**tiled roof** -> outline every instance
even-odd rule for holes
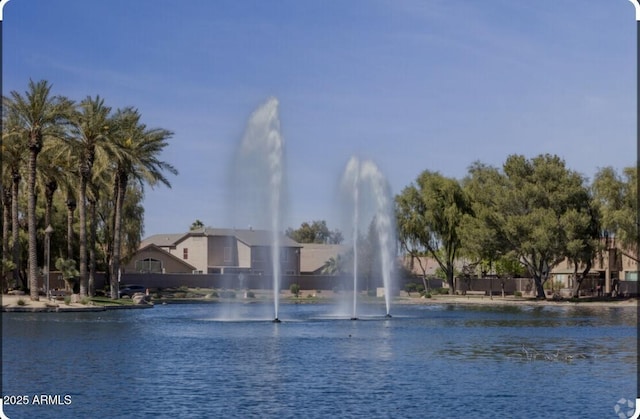
[[[185,233],[181,233],[179,234],[158,234],[150,236],[142,240],[140,244],[139,248],[143,248],[151,244],[153,244],[159,247],[171,247],[175,245],[177,241],[185,235]]]
[[[182,239],[190,235],[221,236],[234,236],[240,241],[250,246],[271,246],[273,238],[271,232],[267,230],[245,229],[206,228],[185,233],[175,234],[157,234],[149,237],[143,240],[140,245],[141,248],[151,244],[161,247],[173,247]],[[302,247],[299,243],[281,234],[280,239],[280,244],[284,247]]]

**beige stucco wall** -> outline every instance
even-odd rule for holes
[[[237,240],[237,250],[238,262],[237,266],[244,268],[251,268],[251,251],[250,247],[243,243]]]
[[[205,273],[207,272],[207,246],[208,248],[206,237],[202,236],[189,236],[176,245],[175,249],[172,249],[171,253],[175,256],[194,266],[198,270],[200,270]],[[188,258],[184,260],[184,248],[188,249]]]

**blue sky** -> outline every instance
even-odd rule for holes
[[[351,155],[374,161],[388,179],[393,193],[398,193],[426,169],[461,179],[475,159],[499,167],[508,155],[552,153],[563,157],[569,167],[591,178],[599,166],[634,166],[636,153],[636,24],[633,6],[626,0],[541,0],[533,2],[506,0],[326,0],[170,0],[11,0],[4,8],[3,35],[3,89],[24,91],[29,78],[50,80],[56,92],[77,100],[99,93],[111,107],[137,106],[148,126],[167,128],[175,133],[163,157],[181,172],[171,179],[172,186],[146,190],[145,234],[185,232],[196,218],[211,226],[226,227],[229,164],[251,113],[273,95],[279,99],[281,127],[286,146],[289,210],[284,226],[298,227],[302,221],[326,219],[331,229],[338,225],[335,207],[336,185]]]

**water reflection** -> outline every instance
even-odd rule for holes
[[[356,321],[327,317],[331,307],[319,304],[282,306],[283,324],[249,320],[260,316],[247,309],[247,320],[218,322],[214,306],[158,306],[151,310],[97,313],[3,314],[3,390],[5,394],[40,393],[71,394],[75,402],[68,409],[4,408],[9,417],[69,418],[106,417],[366,417],[449,417],[455,412],[472,412],[474,417],[513,417],[514,410],[522,417],[573,417],[575,412],[567,403],[567,394],[590,409],[591,417],[607,417],[618,398],[635,394],[636,340],[636,308],[609,309],[598,307],[472,307],[439,305],[396,307],[392,320],[374,316]],[[599,389],[587,398],[575,392],[579,389]],[[112,400],[118,400],[115,415]],[[425,398],[439,402],[425,404]]]

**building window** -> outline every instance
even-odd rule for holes
[[[183,251],[183,259],[186,260],[188,259],[188,248],[184,248]]]
[[[232,254],[231,247],[224,247],[224,262],[232,262]]]
[[[141,260],[137,260],[135,263],[135,271],[142,273],[162,273],[162,266],[161,261],[151,258],[146,258]]]

